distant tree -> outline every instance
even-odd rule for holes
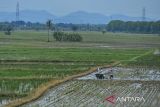
[[[14,29],[10,26],[7,26],[5,29],[5,35],[11,35],[11,31]]]
[[[106,32],[106,30],[102,30],[102,34],[105,34]]]
[[[48,32],[48,43],[50,40],[49,41],[50,31],[52,27],[52,20],[48,20],[46,23],[47,28]]]
[[[160,33],[160,23],[159,21],[155,22],[151,21],[153,22],[138,21],[137,22],[131,21],[126,22],[118,20],[113,20],[115,21],[111,21],[107,26],[107,30],[109,31],[116,32],[125,32],[140,33],[153,33],[155,34],[158,33],[156,34]]]
[[[73,31],[77,31],[78,29],[79,28],[75,25],[73,25],[72,28]]]

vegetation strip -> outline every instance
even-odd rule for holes
[[[24,104],[28,103],[37,99],[43,95],[47,90],[56,86],[62,83],[66,82],[75,78],[77,78],[83,76],[84,76],[93,72],[95,72],[98,67],[103,67],[101,68],[106,67],[108,67],[115,66],[119,64],[119,62],[116,62],[110,65],[104,66],[92,67],[94,68],[92,68],[87,72],[75,75],[67,77],[61,80],[53,80],[45,84],[40,86],[40,88],[39,88],[29,95],[28,96],[21,99],[16,100],[6,105],[6,107],[15,107],[20,106]]]
[[[0,80],[37,80],[50,79],[56,79],[56,77],[49,77],[45,76],[41,77],[35,77],[37,76],[33,77],[1,77]]]
[[[62,63],[66,62],[68,63],[75,62],[92,62],[90,61],[85,60],[87,61],[71,61],[67,60],[69,61],[65,60],[61,60],[63,61],[57,60],[49,60],[51,61],[47,60],[1,60],[0,58],[0,63],[2,63],[6,62],[4,63],[9,62],[36,62],[47,63],[45,62],[52,63],[59,63],[57,62],[61,63],[64,62]]]
[[[22,94],[14,93],[0,93],[0,96],[3,97],[9,97],[7,96],[12,97],[23,97],[27,95],[26,93]]]

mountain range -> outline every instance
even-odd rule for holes
[[[114,15],[108,16],[98,13],[91,13],[83,11],[79,11],[71,13],[61,17],[56,16],[46,11],[42,10],[41,11],[37,10],[22,10],[24,11],[20,11],[20,20],[22,20],[26,22],[30,21],[31,22],[37,22],[44,23],[49,19],[53,19],[54,23],[65,23],[82,24],[104,24],[108,23],[112,20],[116,20],[131,21],[140,21],[143,19],[140,17],[134,17],[122,15]],[[15,21],[15,12],[0,12],[0,22],[7,21]],[[146,17],[146,21],[154,21],[153,19],[147,18]]]

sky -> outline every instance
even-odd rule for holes
[[[95,13],[100,13],[108,16],[111,15],[120,14],[129,16],[140,17],[142,16],[142,8],[145,7],[146,9],[146,17],[157,19],[160,19],[160,0],[0,0],[0,11],[11,12],[15,12],[16,8],[16,3],[19,2],[20,6],[20,10],[45,10],[55,15],[59,16],[63,16],[69,13],[79,11],[83,11]]]

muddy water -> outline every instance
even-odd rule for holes
[[[113,80],[158,80],[159,82],[160,78],[160,69],[143,68],[127,68],[119,67],[115,67],[113,68],[97,69],[97,72],[95,72],[86,76],[78,78],[80,80],[96,80],[98,79],[95,74],[103,74],[104,76],[104,80],[109,80],[110,78],[111,73],[113,76]]]
[[[3,98],[1,99],[0,100],[0,107],[1,107],[9,103],[10,101],[11,103],[11,99],[7,98]]]

